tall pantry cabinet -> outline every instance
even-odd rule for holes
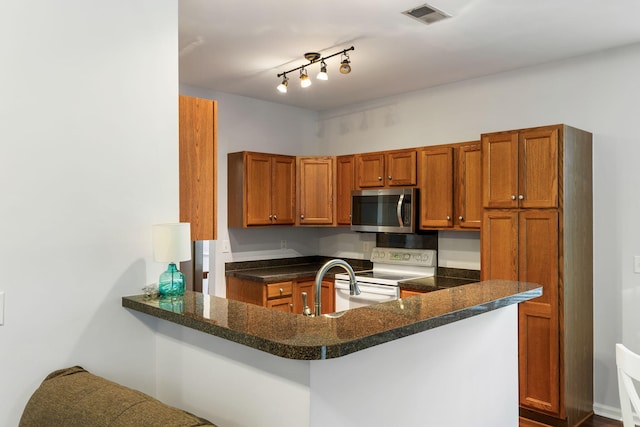
[[[592,413],[593,397],[593,336],[592,291],[593,287],[592,218],[592,134],[563,124],[482,135],[483,219],[481,234],[481,274],[483,280],[504,279],[538,283],[543,286],[543,295],[538,298],[519,304],[519,391],[521,426],[537,425],[526,420],[533,420],[544,425],[574,427]]]

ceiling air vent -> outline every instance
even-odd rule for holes
[[[437,9],[432,6],[427,4],[424,4],[403,12],[403,14],[415,19],[426,24],[431,24],[438,21],[451,17],[451,15]]]

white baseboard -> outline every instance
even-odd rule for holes
[[[593,408],[595,414],[608,418],[613,419],[620,421],[622,420],[622,417],[620,408],[613,407],[605,405],[599,404],[594,403]],[[640,419],[637,414],[634,414],[634,422],[636,425],[640,425]]]
[[[617,420],[621,420],[621,412],[620,408],[612,407],[611,406],[594,403],[593,408],[595,414],[608,418]]]

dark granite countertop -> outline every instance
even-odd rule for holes
[[[398,300],[316,317],[308,317],[279,311],[259,306],[189,291],[182,297],[171,300],[148,299],[143,295],[123,297],[121,302],[124,307],[286,358],[304,360],[319,360],[339,357],[380,344],[448,324],[493,310],[535,298],[542,294],[542,288],[537,284],[509,281],[484,281],[440,290]]]
[[[436,276],[434,277],[426,277],[401,281],[398,284],[401,289],[422,292],[430,292],[442,289],[444,289],[477,282],[480,280],[468,278],[461,278],[441,276]]]
[[[264,283],[272,283],[293,280],[310,277],[314,277],[324,264],[334,258],[317,256],[307,256],[309,257],[290,258],[270,260],[229,263],[225,264],[225,275],[254,281]],[[356,271],[366,270],[371,268],[371,262],[366,260],[345,259],[352,267]],[[333,278],[336,273],[341,273],[345,271],[342,267],[334,267],[329,270],[324,277]]]

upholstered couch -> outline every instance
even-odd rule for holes
[[[19,427],[92,427],[96,426],[123,427],[179,427],[216,426],[208,421],[179,409],[167,405],[145,394],[89,373],[79,366],[55,371],[48,375],[31,397],[26,406],[20,421]]]

